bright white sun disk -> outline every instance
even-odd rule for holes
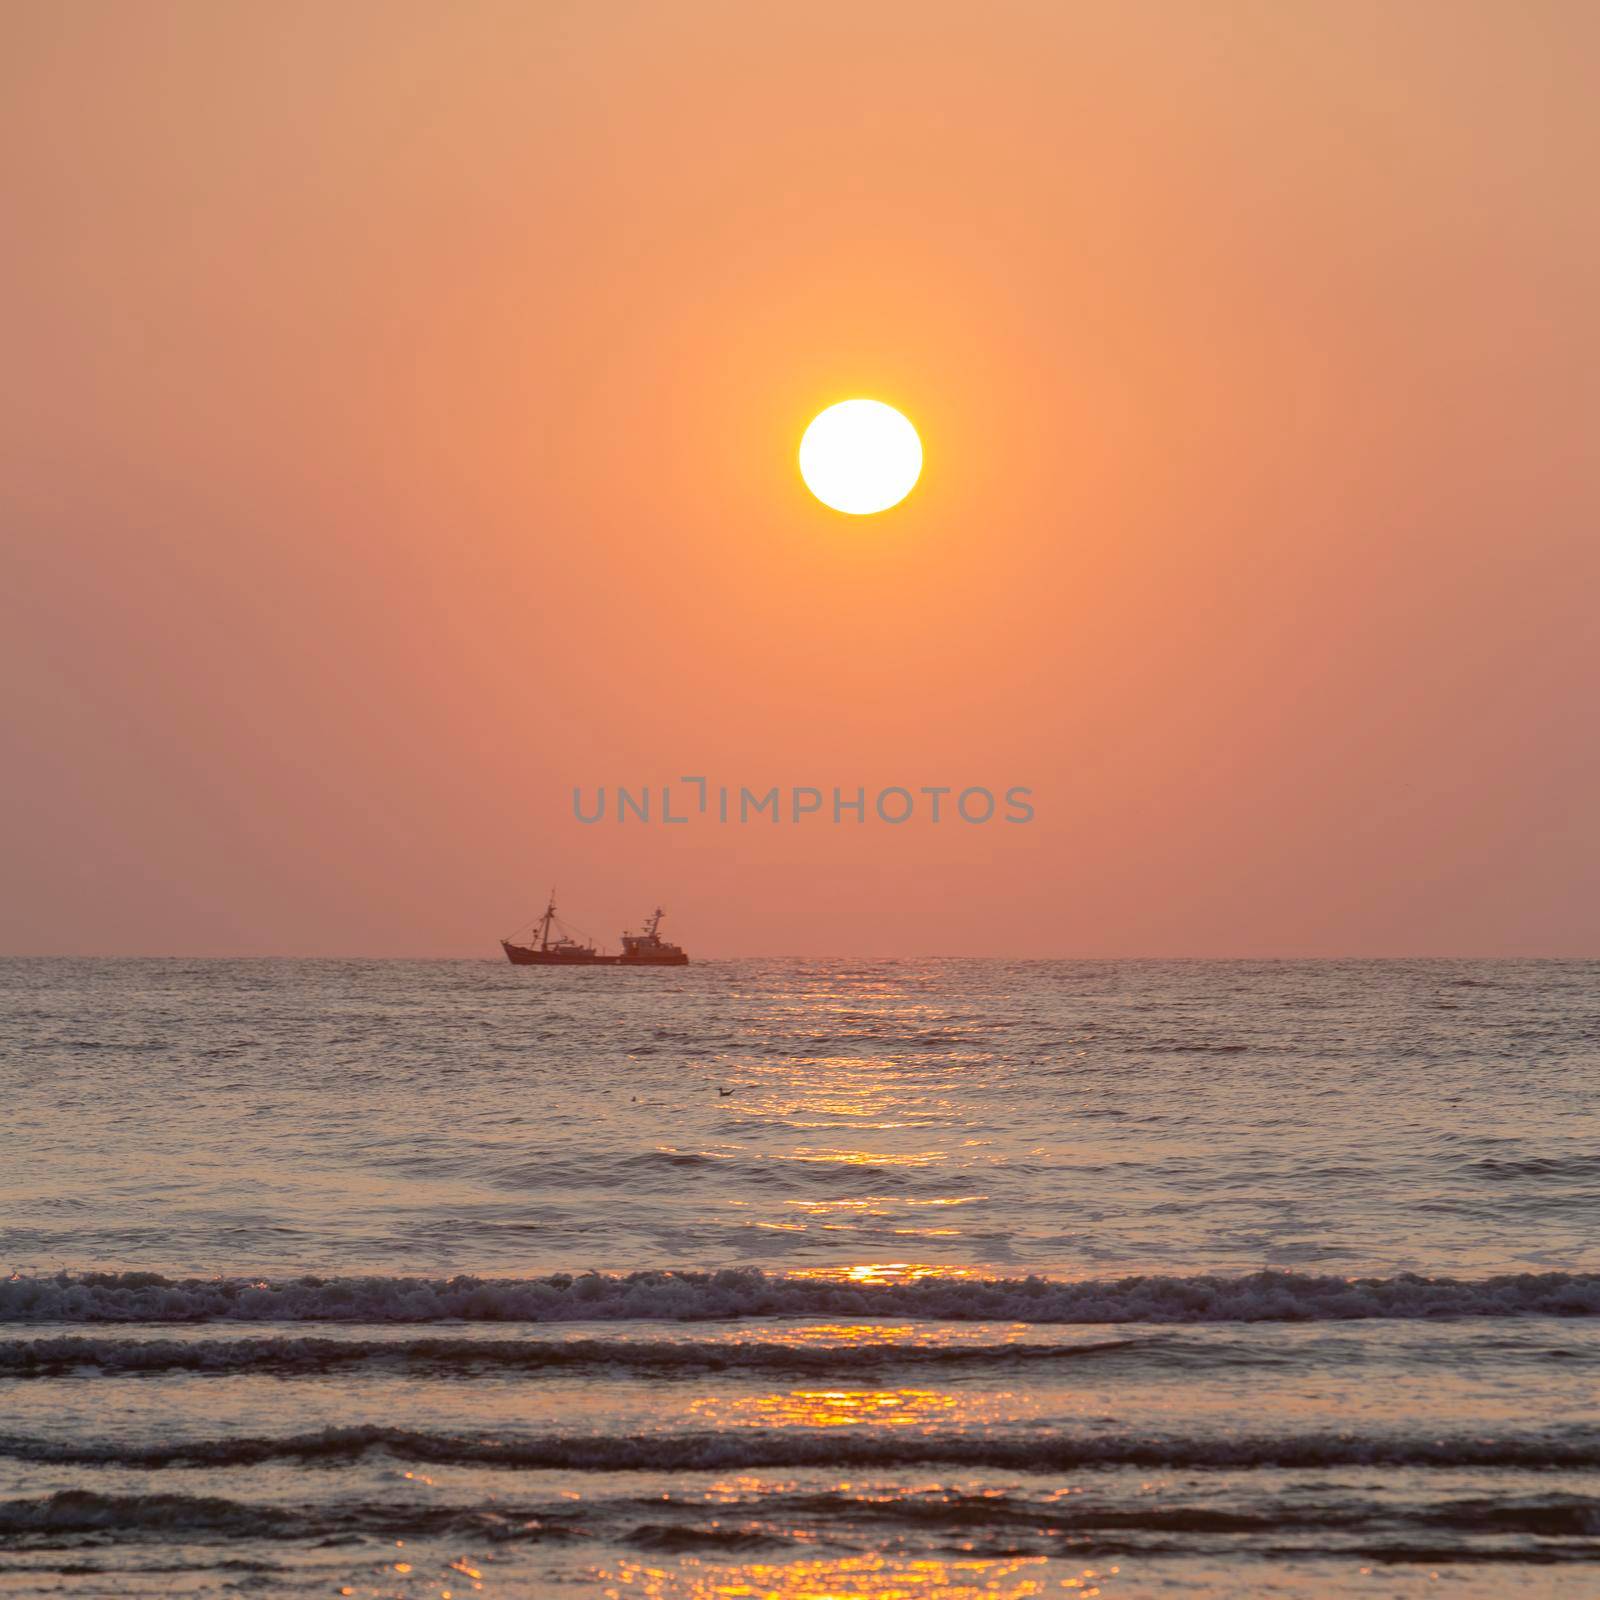
[[[815,497],[831,508],[854,516],[885,511],[905,498],[919,478],[922,465],[922,444],[912,424],[896,409],[873,399],[855,398],[828,407],[811,422],[801,441],[798,460],[802,477]]]

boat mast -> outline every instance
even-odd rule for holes
[[[541,950],[549,950],[549,936],[550,926],[555,916],[556,907],[552,888],[546,910],[541,923],[541,939],[540,946]]]

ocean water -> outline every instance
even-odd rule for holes
[[[7,961],[0,981],[0,1595],[521,1596],[927,1600],[1036,1596],[1600,1595],[1600,963],[1295,963],[709,962],[670,972],[547,972],[495,963]]]

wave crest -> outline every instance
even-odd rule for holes
[[[1537,1316],[1600,1315],[1600,1274],[1540,1273],[1465,1280],[1414,1275],[1357,1279],[1273,1271],[1237,1276],[1141,1276],[1099,1280],[925,1278],[902,1283],[862,1284],[794,1277],[745,1268],[711,1272],[669,1271],[548,1276],[524,1279],[320,1278],[268,1281],[233,1278],[174,1279],[148,1272],[63,1274],[0,1280],[0,1323],[303,1321],[386,1324],[452,1321],[698,1321],[769,1317],[883,1317],[1060,1324],[1270,1322]]]
[[[89,1369],[115,1375],[175,1372],[313,1374],[354,1367],[464,1375],[486,1371],[534,1372],[610,1368],[657,1376],[752,1372],[818,1377],[888,1368],[929,1368],[945,1371],[1061,1362],[1159,1345],[1162,1335],[1138,1339],[1093,1340],[1071,1344],[971,1344],[955,1346],[802,1344],[740,1340],[736,1342],[567,1338],[558,1340],[459,1338],[374,1339],[305,1337],[189,1340],[62,1337],[0,1341],[0,1376],[45,1378]]]
[[[1490,1435],[1359,1435],[1332,1433],[1273,1435],[1064,1434],[1056,1431],[991,1435],[920,1433],[819,1433],[809,1430],[748,1429],[731,1433],[456,1435],[375,1425],[330,1427],[300,1435],[136,1442],[77,1442],[0,1435],[0,1457],[43,1464],[109,1466],[140,1469],[241,1467],[276,1461],[331,1463],[358,1459],[375,1450],[424,1464],[590,1472],[752,1471],[817,1467],[857,1470],[937,1465],[1041,1474],[1101,1465],[1184,1470],[1365,1467],[1547,1469],[1583,1470],[1600,1467],[1600,1441],[1587,1429]]]

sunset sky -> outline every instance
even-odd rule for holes
[[[1600,954],[1600,8],[1582,0],[1026,3],[63,4],[9,0],[0,25],[0,950],[8,953],[486,955],[556,887],[575,922],[609,940],[659,901],[691,954],[1255,955]],[[688,773],[739,786],[1031,786],[1032,824],[579,826],[571,788],[672,783]],[[881,398],[914,421],[926,452],[918,488],[881,517],[841,517],[806,492],[795,451],[812,416],[848,396]]]

